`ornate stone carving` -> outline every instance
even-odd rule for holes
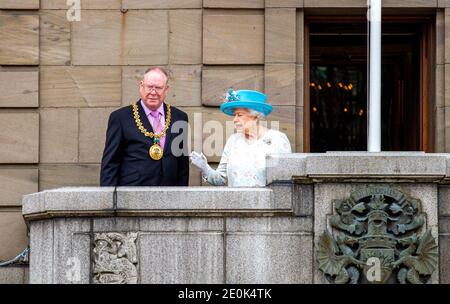
[[[351,283],[413,283],[417,284],[427,282],[437,267],[438,257],[438,248],[436,242],[429,229],[419,236],[419,232],[424,230],[425,216],[421,210],[421,203],[418,199],[409,198],[400,191],[389,187],[372,187],[353,192],[347,200],[333,200],[335,213],[330,218],[331,227],[334,228],[334,236],[327,230],[320,236],[317,256],[319,267],[329,282],[342,284]]]
[[[95,245],[93,251],[94,255],[93,274],[93,283],[98,284],[110,283],[115,284],[136,284],[138,279],[137,265],[138,261],[137,256],[137,250],[136,245],[137,233],[128,232],[130,233],[98,233],[94,234]]]

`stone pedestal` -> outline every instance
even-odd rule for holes
[[[327,283],[317,261],[318,241],[327,228],[331,233],[335,229],[331,223],[337,200],[344,200],[370,189],[392,189],[393,196],[420,203],[424,221],[417,234],[422,236],[428,228],[440,247],[440,261],[429,282],[448,282],[450,277],[449,254],[443,248],[449,248],[448,206],[449,202],[450,158],[444,154],[404,153],[327,153],[313,154],[270,155],[267,159],[267,188],[187,187],[166,187],[64,188],[26,195],[23,201],[23,214],[29,225],[31,246],[30,267],[30,283],[102,283],[109,282],[134,283]]]
[[[293,206],[307,206],[310,199],[312,203],[311,211],[314,221],[314,243],[316,247],[314,251],[314,270],[312,275],[314,283],[323,283],[327,282],[324,275],[319,269],[317,259],[317,249],[320,238],[325,231],[338,235],[338,231],[330,224],[330,219],[336,212],[333,202],[337,200],[345,201],[353,195],[368,193],[399,192],[393,196],[405,196],[401,199],[410,199],[418,201],[425,220],[423,225],[417,230],[417,236],[421,237],[428,229],[439,244],[439,236],[446,241],[444,246],[448,247],[448,227],[439,226],[439,217],[442,221],[447,222],[446,214],[441,210],[450,203],[446,185],[450,182],[450,158],[448,154],[427,154],[420,152],[389,152],[377,153],[355,152],[331,152],[322,154],[293,154],[288,156],[276,155],[268,157],[267,172],[268,182],[277,183],[290,180],[300,188],[310,187],[306,196],[302,196],[298,190],[294,190],[294,196],[297,200]],[[441,251],[441,268],[437,267],[428,281],[434,283],[443,282],[442,278],[448,278],[449,254]],[[446,270],[440,274],[439,269]]]

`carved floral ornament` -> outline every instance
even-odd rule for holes
[[[329,220],[334,232],[333,236],[327,229],[320,237],[317,252],[319,268],[329,282],[338,284],[377,283],[409,283],[418,284],[427,282],[437,267],[438,259],[438,247],[430,229],[425,230],[425,216],[422,212],[420,200],[409,198],[401,191],[388,187],[372,187],[353,192],[348,199],[340,200],[333,200],[334,213]]]
[[[94,255],[93,268],[93,284],[103,284],[107,283],[112,284],[133,284],[137,283],[138,279],[137,262],[138,264],[137,249],[136,244],[137,232],[121,233],[110,232],[112,233],[98,233],[94,234],[94,247],[93,251]]]

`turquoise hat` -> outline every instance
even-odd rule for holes
[[[265,116],[269,115],[272,111],[273,107],[266,102],[267,96],[261,92],[250,90],[239,90],[235,91],[230,88],[227,93],[226,100],[222,103],[220,107],[221,111],[228,115],[233,116],[235,108],[242,108],[251,109],[260,112]]]

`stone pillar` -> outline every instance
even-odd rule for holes
[[[405,249],[394,246],[398,241],[414,234],[421,241],[426,239],[425,235],[428,229],[437,246],[440,235],[446,249],[448,246],[448,233],[446,208],[441,206],[448,205],[447,185],[449,178],[449,156],[442,154],[427,154],[420,152],[392,152],[377,153],[355,152],[335,152],[322,154],[307,154],[275,155],[268,157],[267,174],[268,183],[291,180],[295,185],[295,204],[299,215],[312,213],[314,220],[314,238],[313,283],[327,283],[318,261],[320,241],[324,244],[327,239],[324,233],[328,230],[337,241],[340,232],[352,231],[356,229],[362,229],[357,234],[343,233],[357,241],[352,250],[356,259],[365,263],[369,253],[382,256],[381,261],[396,262],[399,258],[399,252],[396,252],[394,257],[387,257],[388,252],[401,251]],[[435,245],[428,258],[436,263],[429,282],[437,283],[448,278],[449,264],[447,250],[442,247],[439,261],[437,249]],[[379,228],[376,237],[371,232],[370,220],[387,221],[387,234],[380,237]],[[417,210],[412,212],[412,221],[395,219],[413,204]],[[367,219],[355,220],[352,214],[358,214],[358,207],[366,210],[360,214]],[[364,267],[361,263],[358,282],[364,281]],[[353,208],[349,215],[342,206],[347,203]],[[343,245],[336,253],[341,260],[345,249]],[[398,283],[395,277],[385,281],[391,283]],[[388,205],[371,205],[378,200]],[[385,268],[383,273],[397,270]],[[345,222],[345,213],[351,221]],[[402,270],[404,276],[410,268]],[[392,219],[382,218],[392,214]],[[418,256],[417,251],[413,251],[412,256]],[[438,203],[440,207],[440,219],[438,215]],[[388,233],[393,229],[396,233]],[[419,241],[409,249],[418,245]],[[347,274],[351,277],[350,269]],[[395,208],[401,204],[402,208]],[[337,222],[344,219],[343,223]],[[441,220],[440,226],[437,219]],[[312,201],[312,206],[308,205]]]

